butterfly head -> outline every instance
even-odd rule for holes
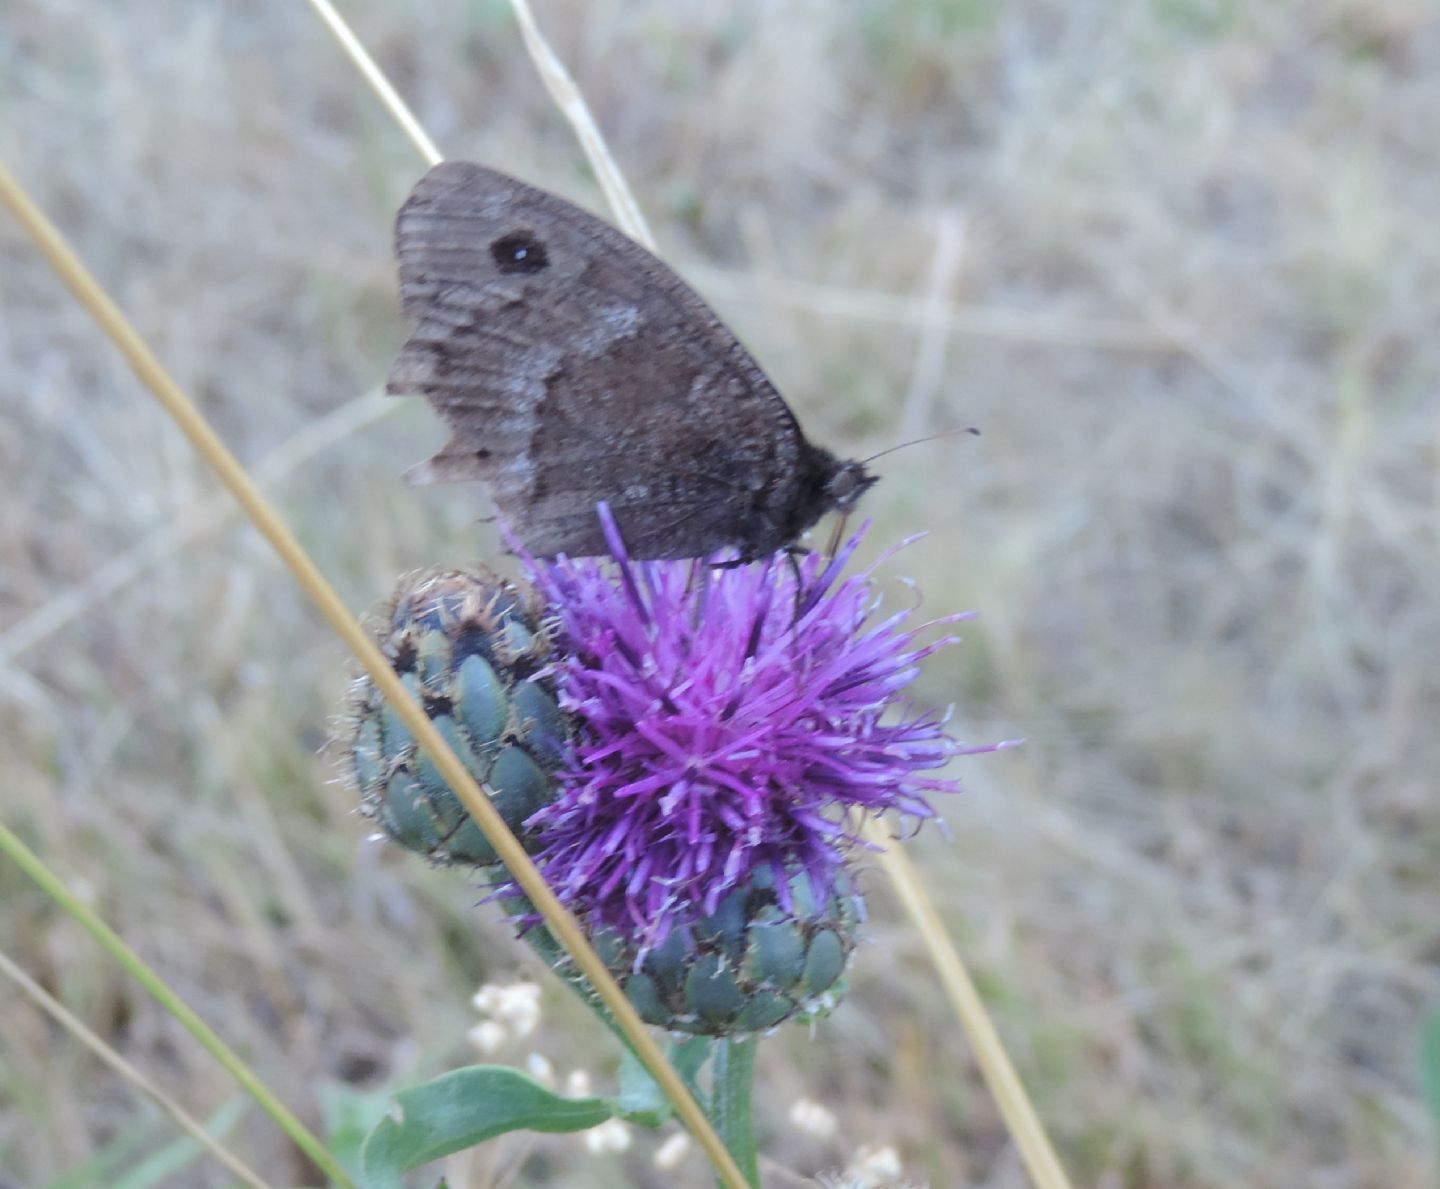
[[[828,506],[842,514],[849,514],[863,493],[876,483],[877,477],[868,472],[863,462],[851,461],[837,462],[826,481],[824,490]]]

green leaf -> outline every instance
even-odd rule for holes
[[[622,1052],[619,1078],[618,1113],[628,1122],[648,1128],[658,1128],[673,1115],[673,1106],[658,1083],[629,1048]],[[694,1037],[671,1045],[669,1060],[697,1098],[702,1098],[696,1081],[700,1069],[711,1053],[711,1039],[704,1037]]]
[[[614,1116],[615,1104],[603,1098],[564,1098],[513,1068],[502,1066],[475,1066],[456,1070],[396,1095],[393,1111],[372,1130],[363,1147],[361,1185],[366,1189],[404,1189],[401,1173],[505,1133],[525,1129],[542,1132],[569,1132],[589,1129]]]
[[[698,1084],[699,1072],[711,1055],[714,1042],[710,1037],[694,1036],[671,1044],[668,1058],[697,1099],[703,1102],[704,1098]]]
[[[629,1048],[622,1052],[619,1076],[619,1092],[617,1102],[619,1113],[625,1121],[647,1128],[658,1128],[669,1118],[673,1110],[661,1087]]]
[[[318,1089],[325,1126],[326,1146],[349,1177],[357,1181],[361,1174],[361,1151],[368,1135],[385,1116],[392,1096],[388,1090],[363,1091],[343,1082],[323,1082]]]
[[[1435,1119],[1436,1127],[1440,1131],[1440,1011],[1436,1011],[1422,1029],[1420,1078],[1422,1087]]]

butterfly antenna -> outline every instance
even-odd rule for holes
[[[885,449],[862,460],[863,465],[902,449],[921,444],[961,435],[981,436],[981,431],[976,427],[971,426],[950,430],[904,442]]]

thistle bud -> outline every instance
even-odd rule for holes
[[[552,651],[539,604],[528,592],[482,568],[466,571],[433,568],[402,579],[389,604],[376,640],[398,675],[511,828],[528,844],[523,823],[554,796],[553,776],[565,757],[569,726],[542,671]],[[494,865],[498,856],[405,725],[367,677],[356,682],[343,748],[365,813],[375,819],[392,840],[441,864]]]

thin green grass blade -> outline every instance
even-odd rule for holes
[[[204,1147],[190,1135],[182,1135],[144,1160],[124,1174],[103,1183],[107,1189],[152,1189],[163,1184],[202,1157],[209,1155]],[[249,1105],[248,1098],[236,1097],[224,1104],[205,1121],[205,1131],[216,1138],[227,1135],[243,1115]]]
[[[1422,1028],[1420,1074],[1421,1086],[1434,1118],[1436,1129],[1440,1134],[1440,1010],[1437,1010]]]
[[[141,1153],[153,1147],[169,1130],[168,1121],[152,1116],[144,1119],[137,1119],[133,1125],[122,1130],[90,1159],[72,1168],[46,1184],[42,1189],[106,1189],[115,1182],[119,1170],[139,1158]]]

